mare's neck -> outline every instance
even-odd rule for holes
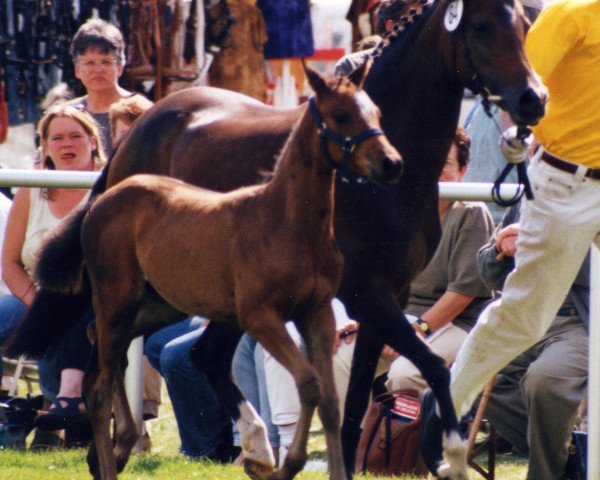
[[[273,177],[266,188],[266,194],[272,204],[278,202],[285,210],[284,214],[287,221],[312,234],[316,231],[323,231],[328,228],[331,212],[332,169],[328,161],[321,151],[317,127],[307,108],[288,139],[274,170]]]
[[[448,46],[448,37],[441,32],[443,28],[442,10],[436,9],[400,35],[392,44],[385,48],[381,56],[375,60],[365,82],[365,89],[382,111],[382,126],[392,144],[401,152],[405,161],[404,178],[413,180],[424,179],[428,182],[437,181],[456,129],[461,105],[463,87],[449,65],[448,51],[452,55],[452,46]]]

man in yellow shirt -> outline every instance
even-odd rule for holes
[[[543,11],[528,33],[526,47],[530,61],[548,88],[549,96],[545,116],[533,130],[541,146],[531,160],[529,173],[535,198],[524,203],[521,218],[515,269],[507,278],[502,297],[488,306],[482,313],[459,353],[451,370],[451,392],[457,414],[461,416],[467,413],[488,379],[513,359],[541,339],[551,324],[577,274],[592,242],[600,247],[600,83],[600,0],[557,0]],[[441,460],[441,432],[433,395],[428,390],[423,400],[423,414],[422,451],[429,466]]]

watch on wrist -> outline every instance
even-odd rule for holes
[[[425,338],[429,337],[433,333],[426,321],[419,317],[416,321],[417,324],[422,333],[424,334]]]

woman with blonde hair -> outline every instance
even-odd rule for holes
[[[37,253],[45,238],[70,212],[87,201],[89,189],[48,188],[21,188],[15,195],[7,222],[2,253],[2,276],[11,293],[0,298],[0,342],[4,342],[15,330],[31,305],[36,294],[36,286],[32,277],[37,261]],[[100,138],[96,124],[86,111],[64,104],[58,104],[49,108],[37,125],[40,142],[40,157],[39,168],[53,170],[92,171],[101,169],[105,162]],[[60,369],[60,391],[53,408],[58,408],[61,412],[72,406],[78,413],[82,410],[81,383],[89,352],[89,341],[85,346],[78,342],[65,342],[64,347],[56,358],[45,356],[39,363],[41,385],[45,395],[52,399],[52,389],[45,389],[44,373],[52,363]]]

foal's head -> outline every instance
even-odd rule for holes
[[[361,87],[366,73],[367,65],[363,65],[349,78],[338,78],[327,81],[315,71],[305,65],[305,70],[309,83],[315,94],[309,101],[312,115],[319,128],[323,151],[335,168],[348,168],[360,177],[373,180],[383,185],[388,185],[398,180],[402,170],[402,158],[396,149],[391,145],[381,129],[380,122],[380,111]]]

